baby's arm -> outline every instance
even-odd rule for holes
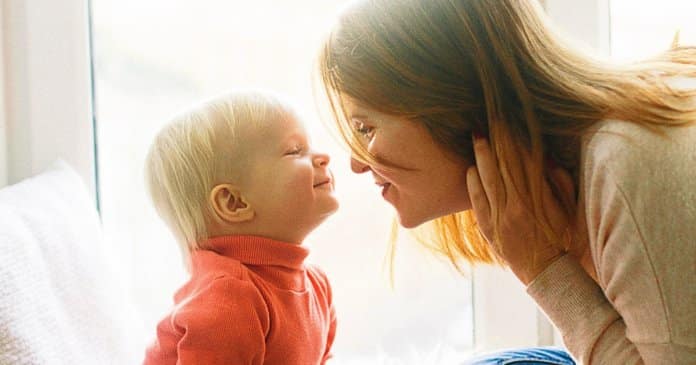
[[[337,323],[335,311],[333,304],[333,302],[331,302],[330,312],[330,316],[331,320],[328,335],[326,348],[322,364],[324,363],[333,356],[332,352],[331,352],[335,337]]]
[[[172,324],[182,335],[177,347],[178,351],[178,365],[195,364],[213,365],[218,364],[262,364],[264,360],[265,346],[265,335],[269,327],[269,314],[266,305],[257,289],[249,283],[235,278],[217,278],[199,291],[189,300],[176,310],[172,318]]]
[[[316,266],[312,266],[312,272],[314,272],[320,283],[319,289],[322,293],[318,296],[325,298],[325,300],[329,322],[325,348],[321,364],[325,364],[327,360],[331,359],[333,357],[332,348],[335,338],[337,325],[336,313],[333,301],[332,289],[326,273],[320,268]]]

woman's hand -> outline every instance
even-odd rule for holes
[[[508,173],[501,173],[494,159],[488,142],[485,138],[477,137],[474,141],[474,150],[477,164],[467,170],[467,185],[475,216],[482,234],[494,248],[498,256],[507,263],[515,275],[526,285],[536,278],[543,270],[564,253],[557,242],[552,242],[553,238],[547,236],[538,225],[529,207],[523,201],[531,201],[529,191],[517,191],[513,186],[512,181],[523,182],[523,166],[510,164]],[[569,240],[570,225],[569,218],[545,178],[542,189],[543,210],[554,233],[553,237],[563,237]],[[561,193],[574,195],[574,188],[572,178],[564,169],[555,168],[550,172],[555,185]],[[498,242],[494,242],[493,221],[497,211],[500,220]],[[530,156],[520,156],[523,163],[530,160]]]

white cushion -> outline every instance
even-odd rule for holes
[[[104,248],[99,218],[94,203],[81,179],[67,164],[60,162],[49,170],[12,186],[0,189],[0,364],[132,364],[142,360],[141,331],[131,309],[132,305],[118,281],[112,263]]]

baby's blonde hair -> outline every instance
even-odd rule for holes
[[[268,121],[281,119],[294,115],[293,109],[272,94],[261,92],[235,92],[206,102],[176,117],[163,128],[154,139],[145,161],[145,179],[148,192],[158,213],[168,226],[178,241],[184,261],[188,265],[190,251],[207,248],[201,244],[210,237],[207,228],[212,212],[208,200],[210,191],[215,185],[225,182],[241,182],[245,168],[249,162],[248,151],[241,149],[243,142],[240,135],[249,131],[248,127],[260,127]]]

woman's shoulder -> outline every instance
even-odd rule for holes
[[[582,152],[586,167],[597,163],[613,165],[617,167],[630,167],[640,162],[641,167],[650,162],[670,165],[670,162],[678,163],[690,156],[692,163],[696,149],[696,120],[691,121],[685,120],[683,126],[655,125],[645,125],[628,120],[612,119],[604,119],[589,127],[583,137]],[[670,88],[682,90],[696,90],[696,78],[684,77],[671,77],[665,81]],[[696,99],[691,98],[683,102],[689,104],[684,106],[690,108],[696,108]]]
[[[688,221],[690,225],[696,222],[696,177],[696,124],[682,127],[665,127],[655,132],[639,124],[617,120],[608,120],[599,123],[595,132],[589,136],[583,145],[581,173],[581,191],[585,198],[588,209],[594,209],[595,213],[614,209],[614,216],[631,212],[632,218],[639,226],[646,227],[656,223],[648,221],[653,217]],[[652,228],[651,232],[655,233],[659,231]]]
[[[588,173],[599,169],[608,170],[619,176],[645,173],[647,169],[653,169],[668,170],[686,168],[693,171],[693,166],[696,161],[696,122],[683,126],[646,126],[629,121],[610,119],[599,122],[587,132],[583,138],[582,151],[582,158],[583,172]]]
[[[696,168],[696,124],[682,127],[664,127],[657,131],[626,121],[608,120],[599,123],[596,132],[589,136],[583,148],[581,184],[586,206],[593,218],[588,218],[588,225],[598,228],[603,224],[602,220],[612,216],[616,223],[622,217],[632,221],[647,241],[658,243],[673,234],[681,235],[676,241],[684,242],[695,238],[693,229],[688,235],[683,230],[687,227],[692,227],[696,220]],[[681,222],[677,231],[668,222]]]

